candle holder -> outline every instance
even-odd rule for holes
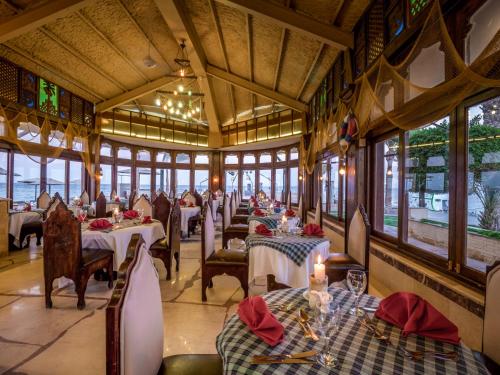
[[[312,273],[310,276],[309,291],[316,291],[320,292],[323,291],[327,291],[328,287],[328,277],[329,276],[325,275],[324,279],[316,279]]]

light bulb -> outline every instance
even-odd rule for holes
[[[196,107],[196,112],[199,113],[200,111],[200,107]]]
[[[188,92],[189,97],[190,96],[192,95],[192,91],[190,89]]]
[[[174,95],[177,95],[178,94],[176,90],[173,91]]]
[[[346,172],[344,167],[342,166],[339,170],[339,174],[342,175],[346,174],[344,173]]]
[[[183,108],[183,103],[182,102],[178,102],[178,108]]]
[[[193,115],[197,112],[193,109],[191,111],[192,116]]]
[[[171,105],[173,104],[171,99],[170,98],[167,102],[167,106],[169,107],[173,106]]]
[[[166,112],[168,108],[167,105],[164,105],[163,108]]]
[[[191,112],[188,112],[187,115],[188,118],[191,118],[192,115]]]
[[[175,111],[173,107],[172,106],[169,110],[170,113],[173,114],[174,114]]]
[[[161,106],[161,102],[160,98],[156,98],[155,102],[157,106]]]
[[[184,89],[183,85],[179,85],[177,88],[179,92],[183,92],[184,90]]]
[[[392,176],[393,174],[392,170],[388,169],[390,170],[387,170],[387,176]]]
[[[180,76],[183,77],[185,76],[185,72],[184,68],[181,68],[180,71]]]
[[[184,119],[186,119],[187,118],[186,114],[183,114],[182,117]]]
[[[180,112],[178,108],[175,112],[176,115],[179,115],[180,113]]]

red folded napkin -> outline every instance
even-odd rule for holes
[[[250,201],[255,201],[255,197],[253,195],[250,197]]]
[[[319,225],[312,223],[305,225],[303,230],[303,234],[309,236],[323,237],[324,235],[324,233]]]
[[[139,217],[139,213],[135,210],[128,210],[123,213],[123,217],[126,219],[134,219]]]
[[[32,209],[31,204],[26,204],[23,210],[23,211],[28,212],[30,212]]]
[[[266,225],[264,224],[259,224],[255,229],[255,233],[258,234],[268,236],[272,236],[272,231],[268,229]]]
[[[275,206],[276,208],[280,208],[281,206],[281,202],[280,201],[276,201],[275,204]]]
[[[120,203],[121,202],[119,196],[116,196],[114,200],[115,200],[116,203]]]
[[[283,341],[284,337],[284,328],[280,322],[273,315],[268,308],[266,303],[261,296],[254,296],[244,299],[239,303],[238,312],[241,321],[247,325],[249,329],[265,342],[271,346],[275,346]]]
[[[107,229],[113,226],[108,220],[104,219],[96,219],[90,223],[89,227],[94,230],[105,229]]]
[[[77,216],[77,220],[81,223],[85,221],[86,220],[86,216],[81,214]]]
[[[285,212],[285,216],[288,217],[295,217],[296,215],[294,211],[290,209],[287,209]]]
[[[79,200],[78,205],[79,207],[83,207],[84,203],[82,200]]]
[[[142,219],[142,224],[149,224],[153,222],[151,218],[151,216],[144,216],[143,221]]]
[[[460,338],[458,335],[458,329],[456,326],[424,299],[412,293],[406,292],[397,292],[382,300],[375,314],[377,317],[397,326],[402,330],[403,336],[407,336],[412,333],[431,338],[435,340],[456,344],[460,343]]]
[[[186,206],[186,201],[184,199],[180,199],[179,201],[179,205],[182,206]]]
[[[189,207],[195,207],[195,204],[192,202],[190,202],[189,205]]]
[[[261,210],[259,209],[261,208],[256,208],[253,213],[255,216],[259,216],[261,217],[267,215]]]
[[[259,206],[259,204],[256,200],[253,204],[253,207],[258,208]]]

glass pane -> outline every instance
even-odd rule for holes
[[[233,154],[226,154],[225,157],[225,164],[238,164],[238,156]]]
[[[329,214],[337,218],[339,215],[338,206],[339,208],[339,173],[338,175],[339,167],[339,158],[340,157],[336,156],[331,158],[330,163],[330,195]]]
[[[50,82],[43,79],[44,78],[39,78],[40,89],[39,92],[39,107],[40,111],[44,112],[53,116],[57,116],[59,108],[58,103],[58,86]]]
[[[449,173],[448,159],[449,153],[449,119],[446,118],[412,131],[406,132],[405,159],[405,190],[408,214],[407,233],[403,233],[404,239],[409,243],[444,258],[448,257],[449,189],[448,185]],[[442,160],[436,164],[435,160]]]
[[[242,172],[243,174],[242,178],[243,194],[243,198],[249,198],[253,195],[255,195],[255,171],[253,170],[243,170]]]
[[[169,195],[171,188],[170,189],[171,178],[171,170],[169,169],[156,169],[156,186],[155,188],[157,192],[164,192]]]
[[[398,156],[399,148],[399,136],[395,137],[376,143],[376,174],[374,187],[376,192],[375,219],[374,228],[379,231],[395,237],[398,237],[398,228],[399,178]],[[428,160],[427,165],[430,165]]]
[[[176,163],[190,163],[190,155],[185,153],[180,153],[176,155]]]
[[[500,114],[499,110],[500,102],[500,97],[496,97],[468,109],[468,164],[467,231],[466,262],[467,266],[485,272],[487,265],[491,265],[500,258]]]
[[[272,161],[270,153],[263,153],[260,155],[259,162],[262,163],[270,163]]]
[[[65,199],[65,194],[66,190],[65,186],[66,174],[66,164],[65,160],[59,159],[52,159],[47,165],[47,189],[48,193],[52,196],[57,191],[64,201]]]
[[[323,161],[322,164],[321,175],[320,179],[321,179],[322,209],[323,212],[326,212],[327,206],[327,199],[328,179],[328,161]]]
[[[298,167],[293,167],[289,169],[290,173],[290,183],[291,199],[292,203],[298,203],[299,199],[299,188],[298,171]]]
[[[49,146],[56,147],[66,148],[66,141],[64,133],[60,131],[56,130],[51,130],[49,135],[48,138],[48,142]]]
[[[117,166],[117,194],[122,198],[128,199],[130,195],[131,191],[131,167],[125,166]]]
[[[206,154],[196,154],[195,160],[195,164],[209,164],[209,156]]]
[[[8,152],[2,151],[0,151],[0,197],[6,198],[7,196],[7,181],[8,161]]]
[[[112,155],[112,149],[110,145],[106,144],[102,144],[101,147],[100,151],[100,155],[103,156],[111,157]]]
[[[171,158],[170,153],[166,152],[158,152],[157,154],[156,161],[159,162],[169,163],[171,162]]]
[[[282,168],[280,168],[275,170],[275,199],[280,201],[284,198],[287,199],[285,198],[283,193],[284,193],[286,189],[285,178],[285,170]]]
[[[25,141],[35,143],[40,143],[40,128],[37,126],[29,122],[20,122],[18,127],[17,130],[17,139]]]
[[[255,155],[251,154],[245,154],[243,157],[243,164],[254,164],[255,162]]]
[[[75,197],[79,197],[83,191],[82,177],[83,173],[83,163],[76,161],[69,161],[70,165],[69,172],[70,174],[69,179],[70,183],[69,188],[69,198],[72,199]]]
[[[112,186],[112,169],[111,165],[103,164],[101,164],[100,167],[102,171],[102,174],[100,182],[100,189],[107,198],[111,195]]]
[[[271,185],[272,187],[271,180],[271,169],[266,169],[264,170],[260,170],[259,173],[259,192],[263,190],[267,197],[271,197]]]
[[[190,170],[182,169],[177,169],[176,172],[176,185],[175,192],[177,197],[179,198],[181,197],[183,192],[191,190],[190,189]]]
[[[148,196],[151,196],[151,169],[149,168],[137,167],[136,170],[136,176],[137,194],[140,195],[144,194]]]
[[[137,152],[137,157],[136,155],[137,160],[144,161],[151,161],[150,152],[146,150],[141,150]]]
[[[277,152],[276,156],[276,160],[277,162],[281,162],[286,161],[286,152],[283,150],[281,150]]]
[[[225,190],[227,194],[236,190],[238,190],[238,178],[239,172],[236,170],[226,170],[225,173]]]
[[[120,147],[118,150],[118,152],[117,157],[123,159],[131,159],[131,152],[129,148],[124,147]]]
[[[14,203],[22,203],[26,201],[35,202],[40,193],[40,169],[39,158],[35,157],[29,157],[23,154],[14,154],[14,176],[13,199]]]
[[[195,190],[196,190],[200,193],[204,192],[209,189],[209,171],[207,170],[195,170]]]
[[[298,149],[296,148],[292,148],[290,151],[290,160],[298,160],[299,153],[298,155]]]

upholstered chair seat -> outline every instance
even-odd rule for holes
[[[236,211],[236,215],[247,215],[248,217],[248,207],[244,206],[239,205],[241,206],[237,207]]]
[[[201,374],[206,375],[221,375],[223,372],[223,366],[221,358],[215,354],[185,354],[183,355],[176,355],[164,358],[161,366],[158,375],[197,375]]]
[[[356,264],[358,263],[353,257],[346,253],[331,253],[328,260],[331,264]]]
[[[237,214],[233,216],[232,215],[231,222],[233,224],[246,224],[248,220],[249,215],[247,214],[245,215],[241,214]]]
[[[240,220],[240,222],[233,222],[231,216],[234,199],[234,192],[230,198],[225,196],[223,204],[223,244],[227,244],[227,241],[233,238],[238,238],[244,240],[248,234],[247,215],[244,220]]]
[[[100,250],[92,249],[82,249],[82,263],[84,267],[87,267],[93,263],[102,260],[109,258],[111,256],[112,258],[114,254],[113,250],[108,250],[104,249]]]
[[[247,262],[248,255],[246,251],[238,251],[223,249],[221,249],[211,254],[207,259],[207,262],[225,262],[242,263]]]

